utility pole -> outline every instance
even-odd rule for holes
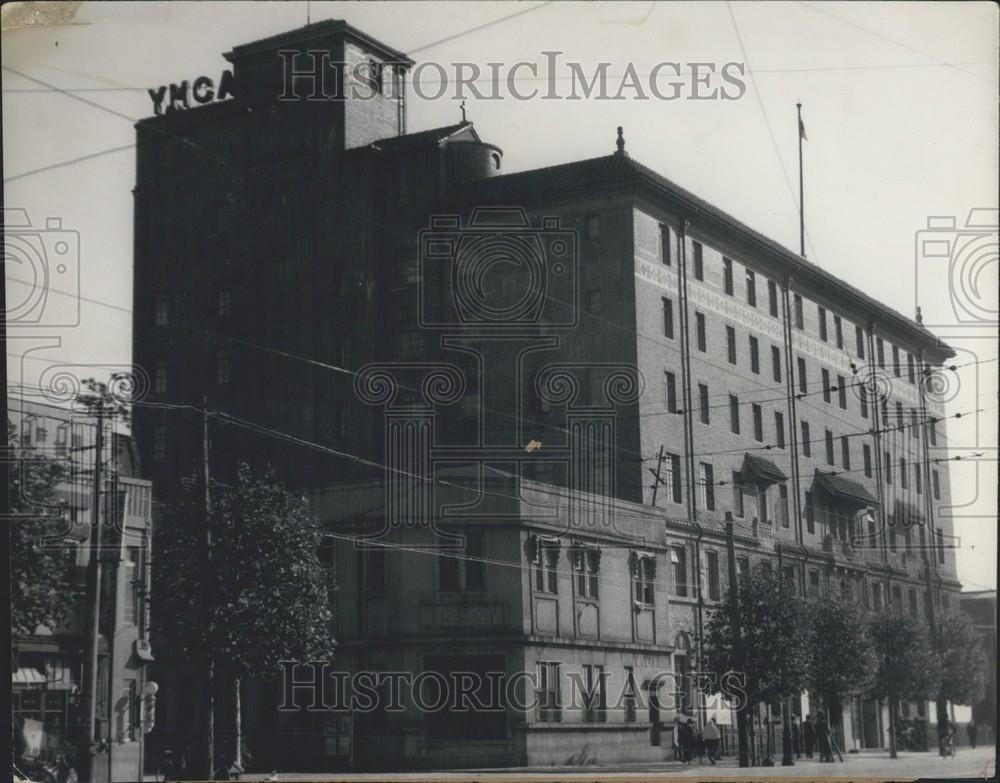
[[[90,548],[87,575],[87,594],[89,602],[88,625],[86,634],[85,687],[86,694],[84,735],[82,739],[86,751],[83,755],[86,780],[94,781],[95,758],[98,751],[98,722],[97,717],[100,620],[101,611],[100,598],[102,579],[101,549],[102,543],[101,503],[102,497],[103,419],[103,398],[95,405],[95,452],[91,507],[91,519]]]
[[[737,658],[741,663],[739,667],[741,671],[745,668],[742,664],[742,636],[739,623],[739,615],[738,602],[739,594],[732,512],[725,512],[725,529],[727,549],[729,582],[731,610],[731,624],[733,632],[733,648]],[[742,705],[738,705],[737,711],[738,759],[741,768],[750,766],[748,740],[747,733],[746,710],[750,707],[749,703]]]
[[[791,701],[787,696],[782,703],[782,766],[791,766],[795,764],[792,757],[792,746],[790,716]],[[783,550],[782,544],[778,543],[777,548],[779,576],[780,583],[784,585]]]
[[[212,559],[211,555],[212,547],[209,432],[209,415],[206,395],[203,399],[202,424],[202,435],[204,499],[204,537],[202,542],[201,621],[203,640],[205,644],[206,708],[206,727],[207,739],[205,748],[208,779],[214,779],[215,744],[214,740],[215,722],[214,699],[214,656],[211,648],[209,603],[211,592],[208,586],[211,572]]]

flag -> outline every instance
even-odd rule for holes
[[[804,124],[800,115],[799,120],[799,128],[800,138],[804,140],[808,140]]]

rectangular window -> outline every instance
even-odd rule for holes
[[[776,443],[777,447],[783,449],[786,447],[785,440],[784,421],[782,412],[775,412],[774,417],[775,423]]]
[[[557,541],[549,541],[536,537],[534,546],[535,586],[536,591],[553,594],[558,593],[558,579],[559,545]]]
[[[927,427],[930,445],[935,446],[937,445],[937,440],[936,427],[937,419],[930,417],[926,425]]]
[[[167,326],[169,323],[169,306],[166,296],[162,294],[156,294],[154,301],[154,322],[156,326]]]
[[[660,224],[659,228],[660,236],[660,253],[661,263],[667,266],[672,266],[671,237],[670,227],[664,224]]]
[[[776,281],[768,280],[767,284],[768,290],[769,312],[772,317],[779,317],[778,294]]]
[[[217,354],[216,361],[216,383],[221,386],[230,384],[230,355],[227,351],[222,351]]]
[[[538,662],[538,689],[536,697],[539,707],[539,722],[561,722],[562,712],[560,701],[560,664],[555,662]]]
[[[706,561],[708,573],[708,596],[710,600],[719,600],[721,596],[720,581],[719,556],[717,552],[711,551],[706,551]]]
[[[883,608],[882,593],[882,585],[878,582],[873,582],[872,587],[872,600],[873,610],[876,612],[881,612]]]
[[[715,511],[714,481],[713,466],[707,463],[700,463],[700,467],[701,477],[700,486],[702,494],[702,508],[708,511]]]
[[[754,439],[758,442],[763,442],[762,408],[756,404],[752,404],[752,412],[754,435]]]
[[[904,425],[904,411],[902,403],[896,402],[894,406],[895,408],[896,429],[901,432],[902,432]]]
[[[803,455],[807,457],[811,457],[811,448],[810,427],[808,422],[802,419],[801,424],[801,444]]]
[[[738,578],[742,581],[746,579],[749,575],[750,570],[748,557],[737,557]]]
[[[728,295],[732,296],[734,292],[733,273],[733,263],[731,259],[724,257],[723,260],[723,274],[724,292]]]
[[[801,393],[806,393],[808,384],[807,377],[806,362],[804,357],[797,357],[798,387]]]
[[[863,461],[864,475],[870,479],[872,476],[872,456],[869,444],[863,444]]]
[[[823,368],[821,371],[821,381],[822,385],[824,402],[829,403],[831,402],[831,391],[830,374],[827,369]]]
[[[597,548],[577,545],[574,555],[574,568],[577,579],[577,593],[579,597],[595,600],[599,599],[599,574],[600,552]]]
[[[700,419],[701,423],[708,425],[710,421],[709,394],[707,385],[703,384],[698,384],[698,391],[700,414]]]
[[[900,354],[898,346],[892,345],[892,356],[893,372],[896,377],[901,377],[901,369]]]
[[[664,336],[670,339],[674,339],[674,323],[672,301],[670,298],[662,297],[663,325]]]
[[[922,481],[922,472],[920,463],[915,463],[913,473],[914,473],[916,490],[917,494],[922,494],[923,490]]]
[[[848,437],[842,435],[841,440],[842,463],[844,470],[850,470],[851,465],[850,462],[850,441]]]
[[[918,619],[918,614],[917,595],[915,589],[911,588],[908,591],[908,602],[909,614],[912,619]]]
[[[846,382],[844,376],[837,375],[838,402],[840,409],[845,410],[847,409],[847,405]]]
[[[738,435],[740,432],[740,414],[739,401],[737,397],[731,394],[729,398],[730,403],[731,432]]]
[[[938,563],[942,565],[945,564],[945,552],[944,535],[941,530],[935,530],[937,545],[937,555]]]
[[[586,686],[584,697],[584,722],[601,723],[606,721],[607,704],[606,693],[606,679],[603,665],[589,664],[584,664],[583,668]]]
[[[155,425],[153,433],[153,457],[155,461],[162,461],[166,459],[167,442],[167,429],[165,425]]]
[[[633,600],[642,605],[649,606],[654,605],[654,594],[655,560],[649,555],[632,552],[632,570]]]
[[[670,558],[672,566],[672,574],[673,578],[674,594],[685,598],[688,594],[686,552],[685,548],[681,546],[673,546],[670,551]]]
[[[737,364],[736,336],[734,327],[726,326],[727,357],[730,364],[735,365]]]
[[[794,309],[795,327],[800,330],[804,330],[804,320],[803,301],[801,295],[795,294],[793,299],[794,305]]]
[[[815,522],[813,502],[813,495],[811,491],[807,490],[805,493],[805,511],[807,528],[807,532],[810,534],[815,534]]]
[[[835,464],[834,453],[834,439],[833,434],[828,428],[825,432],[826,460],[827,464],[831,466]]]
[[[674,503],[682,503],[682,499],[681,468],[679,455],[671,454],[665,454],[665,465],[666,473],[665,482],[671,493],[671,498]]]
[[[885,369],[885,359],[884,342],[881,337],[876,337],[876,346],[877,364],[881,369]]]
[[[700,352],[707,352],[706,322],[704,314],[696,311],[696,331],[697,347]]]
[[[781,526],[786,529],[790,527],[790,518],[788,506],[788,490],[786,484],[779,484],[779,496],[777,512],[781,522]]]
[[[772,346],[771,350],[772,354],[772,374],[774,382],[781,382],[782,375],[781,374],[781,350],[776,346]]]
[[[759,374],[760,370],[759,355],[759,343],[757,338],[750,335],[749,340],[750,357],[751,371],[755,374]]]
[[[855,324],[856,353],[859,359],[865,359],[865,344],[864,333],[861,327]]]
[[[822,341],[827,342],[828,338],[827,326],[826,311],[824,307],[818,305],[817,310],[818,314],[819,336]]]
[[[916,375],[914,358],[912,354],[908,352],[907,355],[907,376],[908,380],[911,384],[915,384],[916,380]]]
[[[757,307],[756,286],[755,274],[752,270],[746,269],[746,295],[748,306]]]
[[[910,411],[910,430],[911,438],[919,440],[919,434],[918,415],[916,410],[911,408]]]
[[[637,686],[634,675],[634,670],[632,666],[624,666],[625,678],[623,696],[624,718],[625,723],[635,723],[637,719]]]
[[[868,409],[867,387],[862,383],[858,383],[858,389],[860,405],[860,413],[862,417],[867,419],[869,414]]]
[[[935,500],[941,500],[941,495],[939,474],[937,470],[932,470],[931,477],[932,475],[932,492]]]
[[[703,247],[701,243],[697,241],[693,241],[693,257],[694,275],[696,280],[700,281],[704,281]]]
[[[835,337],[837,349],[843,349],[844,347],[843,329],[842,320],[839,315],[834,315]]]
[[[142,626],[143,611],[144,577],[142,563],[142,548],[130,546],[126,548],[126,555],[124,575],[125,579],[125,588],[127,597],[123,609],[123,619],[125,623],[138,626]]]
[[[667,411],[673,414],[677,413],[677,401],[676,378],[675,374],[669,371],[665,371],[665,391]]]
[[[809,569],[809,592],[811,597],[818,597],[820,593],[820,577],[819,572],[815,569]]]
[[[893,473],[891,456],[887,450],[884,454],[885,476],[885,483],[891,485],[893,482]]]
[[[733,471],[731,483],[733,488],[733,511],[735,516],[740,519],[744,518],[745,513],[744,490],[740,483],[741,479],[738,473]]]
[[[166,394],[168,390],[168,374],[167,361],[161,360],[155,364],[154,379],[154,393],[159,394]]]
[[[908,476],[907,463],[906,459],[901,457],[900,460],[900,481],[902,489],[908,489]]]

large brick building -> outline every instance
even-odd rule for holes
[[[723,521],[729,511],[737,525],[739,568],[772,560],[806,597],[842,589],[871,611],[903,611],[920,617],[957,608],[947,464],[934,462],[947,446],[945,422],[923,379],[955,354],[929,331],[628,157],[622,138],[607,156],[515,174],[502,173],[502,153],[467,122],[407,135],[404,84],[410,59],[342,22],[323,22],[233,49],[233,99],[164,113],[138,123],[134,354],[154,379],[154,399],[214,407],[253,423],[257,431],[217,424],[213,430],[213,472],[226,473],[237,457],[275,463],[288,481],[309,490],[336,539],[338,662],[357,670],[533,672],[547,683],[574,674],[658,691],[658,710],[518,708],[472,722],[405,712],[356,721],[355,762],[397,766],[560,763],[571,759],[663,758],[660,724],[697,705],[688,673],[697,669],[702,621],[727,587]],[[168,491],[201,458],[195,419],[147,407],[136,414],[137,443],[158,487]],[[859,698],[843,709],[842,739],[847,748],[884,746],[888,727],[884,705]],[[456,529],[465,535],[456,557],[424,552]],[[320,742],[295,751],[295,763],[332,764]],[[337,100],[315,100],[325,51]],[[549,517],[530,501],[539,492],[564,513]],[[665,698],[657,671],[675,674],[672,698]],[[446,502],[457,491],[476,494],[477,502]]]

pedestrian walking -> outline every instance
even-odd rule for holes
[[[974,720],[970,720],[967,725],[967,735],[971,748],[975,750],[977,742],[978,728]]]
[[[791,719],[791,730],[792,750],[796,758],[801,758],[801,749],[802,731],[797,716],[793,715]]]
[[[710,762],[714,765],[720,757],[719,755],[721,736],[721,732],[713,716],[706,725],[703,732],[703,736],[706,750]]]
[[[802,729],[802,733],[803,741],[806,757],[812,759],[816,741],[815,727],[811,715],[807,714],[803,722]]]
[[[818,711],[816,718],[815,728],[817,747],[819,752],[820,762],[833,762],[832,744],[829,728],[824,711]]]

